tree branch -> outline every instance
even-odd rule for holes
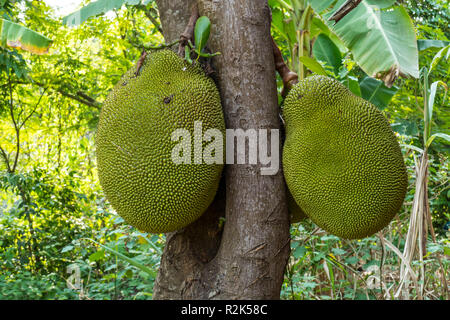
[[[10,114],[14,127],[16,135],[16,152],[12,168],[11,168],[10,172],[15,172],[16,167],[18,162],[18,158],[20,153],[20,130],[17,123],[14,115],[13,98],[12,86],[11,75],[9,71],[8,76],[9,93],[10,99],[9,108]]]
[[[75,95],[68,92],[62,89],[62,87],[58,88],[54,88],[48,87],[45,84],[37,82],[31,79],[31,81],[30,82],[20,81],[15,81],[12,83],[17,84],[34,84],[47,90],[48,89],[50,88],[64,96],[77,101],[83,104],[93,107],[97,109],[100,109],[102,104],[91,97],[88,96],[88,95],[81,91],[76,91]],[[2,86],[7,86],[8,84],[4,85]]]
[[[70,98],[88,106],[94,107],[95,108],[99,110],[101,109],[101,103],[98,102],[92,98],[87,99],[84,97],[89,97],[79,90],[76,94],[76,95],[71,94],[59,88],[59,89],[55,90],[62,95],[66,97]]]
[[[134,6],[138,9],[142,10],[147,18],[148,18],[157,30],[161,33],[163,33],[163,31],[160,25],[153,15],[151,13],[153,8],[151,8],[147,9],[145,5],[139,4],[141,5]]]
[[[272,45],[276,71],[278,72],[283,81],[283,87],[282,96],[285,97],[290,89],[298,82],[298,75],[290,70],[287,66],[284,60],[281,52],[273,38],[272,39]]]
[[[9,158],[4,149],[0,146],[0,152],[2,156],[2,158],[3,158],[7,168],[8,173],[12,173],[12,170],[11,170]]]
[[[44,89],[38,100],[38,101],[33,109],[25,118],[19,126],[19,130],[21,129],[34,113],[39,105],[41,101],[41,100],[45,93],[47,89],[48,88],[44,88]]]
[[[180,41],[178,54],[180,57],[184,57],[185,53],[185,48],[187,44],[188,46],[189,41],[193,41],[194,39],[194,31],[196,22],[199,17],[198,5],[195,2],[192,6],[191,11],[191,15],[188,23],[185,30],[184,31],[180,36]]]
[[[337,23],[359,5],[362,0],[347,0],[328,20],[332,21],[333,20]]]

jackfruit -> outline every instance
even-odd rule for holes
[[[209,129],[218,129],[224,135],[225,126],[219,93],[213,81],[205,75],[201,67],[189,64],[168,49],[148,54],[138,74],[135,66],[128,71],[111,91],[103,105],[96,134],[96,149],[99,180],[106,197],[118,214],[129,224],[142,231],[154,233],[164,233],[181,229],[199,218],[211,203],[217,190],[223,167],[223,162],[207,164],[201,159],[189,157],[190,164],[183,163],[177,164],[172,161],[172,149],[182,141],[172,141],[172,133],[177,129],[186,129],[190,136],[185,152],[194,150],[194,122],[200,121],[204,132]],[[201,143],[203,148],[205,144],[204,139]]]
[[[363,238],[373,234],[387,226],[402,205],[406,193],[407,183],[407,173],[400,147],[387,120],[377,108],[365,100],[352,94],[347,88],[335,80],[324,76],[312,76],[297,83],[285,99],[283,113],[286,126],[286,138],[283,150],[283,166],[286,182],[296,202],[308,217],[317,225],[328,232],[343,238],[352,239]]]

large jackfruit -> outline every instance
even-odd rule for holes
[[[407,174],[401,150],[389,123],[378,109],[363,99],[354,95],[344,86],[334,79],[322,76],[313,76],[301,81],[289,92],[284,104],[283,113],[286,124],[286,139],[283,151],[283,166],[286,182],[296,202],[312,221],[328,232],[347,239],[363,238],[380,230],[390,222],[402,205],[407,187]]]
[[[110,93],[103,106],[96,135],[96,148],[99,180],[107,198],[117,213],[123,217],[126,222],[142,231],[157,233],[170,232],[185,227],[201,216],[210,204],[215,196],[223,167],[223,162],[218,164],[196,164],[194,159],[188,164],[175,164],[171,159],[172,149],[181,142],[172,140],[172,133],[177,129],[187,129],[191,136],[191,151],[194,150],[194,121],[201,121],[203,130],[218,129],[224,135],[225,127],[219,93],[213,81],[204,74],[200,67],[190,65],[171,51],[163,50],[148,55],[138,75],[135,75],[136,67],[128,71]]]

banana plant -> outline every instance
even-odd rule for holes
[[[445,103],[448,88],[447,84],[440,80],[438,80],[429,85],[430,74],[433,70],[442,59],[448,60],[450,56],[450,44],[439,51],[435,56],[429,66],[421,68],[421,83],[424,103],[423,107],[424,113],[423,149],[416,147],[410,149],[419,152],[419,158],[415,157],[416,176],[415,187],[415,191],[409,227],[403,254],[405,261],[402,261],[400,276],[401,281],[396,293],[397,297],[401,295],[406,296],[409,290],[407,284],[409,280],[413,275],[406,265],[411,264],[416,252],[418,252],[421,282],[420,282],[419,294],[422,295],[424,286],[425,276],[425,272],[423,264],[423,259],[426,252],[426,242],[429,228],[433,241],[436,241],[431,221],[431,216],[428,195],[428,151],[433,141],[437,138],[443,139],[450,143],[450,135],[442,133],[436,133],[432,134],[432,124],[433,108],[435,103],[435,99],[439,86],[444,90],[443,99],[443,103]]]
[[[395,0],[385,0],[381,1],[369,0],[362,0],[359,5],[337,23],[330,19],[346,1],[342,0],[269,0],[272,10],[272,26],[284,40],[287,40],[292,56],[292,68],[301,76],[305,73],[302,69],[302,57],[310,57],[312,45],[317,35],[323,34],[329,37],[342,52],[350,51],[358,64],[369,76],[381,78],[389,86],[396,76],[411,76],[417,78],[419,74],[418,67],[418,52],[413,23],[403,7],[395,5]]]
[[[36,54],[44,54],[48,52],[48,50],[52,43],[52,40],[30,29],[13,22],[4,19],[0,19],[0,47],[5,48],[8,46],[18,48]]]
[[[289,67],[298,74],[300,79],[305,78],[311,72],[334,77],[344,84],[356,95],[360,96],[374,104],[381,109],[385,108],[398,89],[392,84],[398,76],[418,77],[418,52],[414,29],[411,20],[403,7],[395,5],[395,0],[376,1],[372,0],[363,0],[349,13],[337,22],[330,20],[349,1],[341,0],[269,0],[272,11],[272,27],[278,41],[286,42],[289,51],[286,55],[290,56]],[[366,75],[360,76],[358,72],[354,72],[355,62]],[[426,43],[420,45],[436,46],[440,44]]]

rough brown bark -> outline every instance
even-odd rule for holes
[[[206,213],[197,221],[183,230],[167,235],[167,240],[154,290],[154,299],[279,299],[285,266],[289,255],[289,223],[285,193],[285,185],[281,168],[276,175],[260,175],[260,165],[226,165],[225,171],[217,197]],[[256,129],[280,129],[279,123],[274,59],[270,34],[270,12],[266,0],[254,0],[250,1],[232,0],[217,1],[198,0],[200,14],[208,16],[212,23],[211,37],[209,46],[213,52],[222,52],[213,61],[216,71],[216,79],[221,95],[227,128]],[[193,0],[157,0],[165,38],[168,43],[180,37],[189,19]],[[222,232],[220,218],[225,215],[224,227]]]

